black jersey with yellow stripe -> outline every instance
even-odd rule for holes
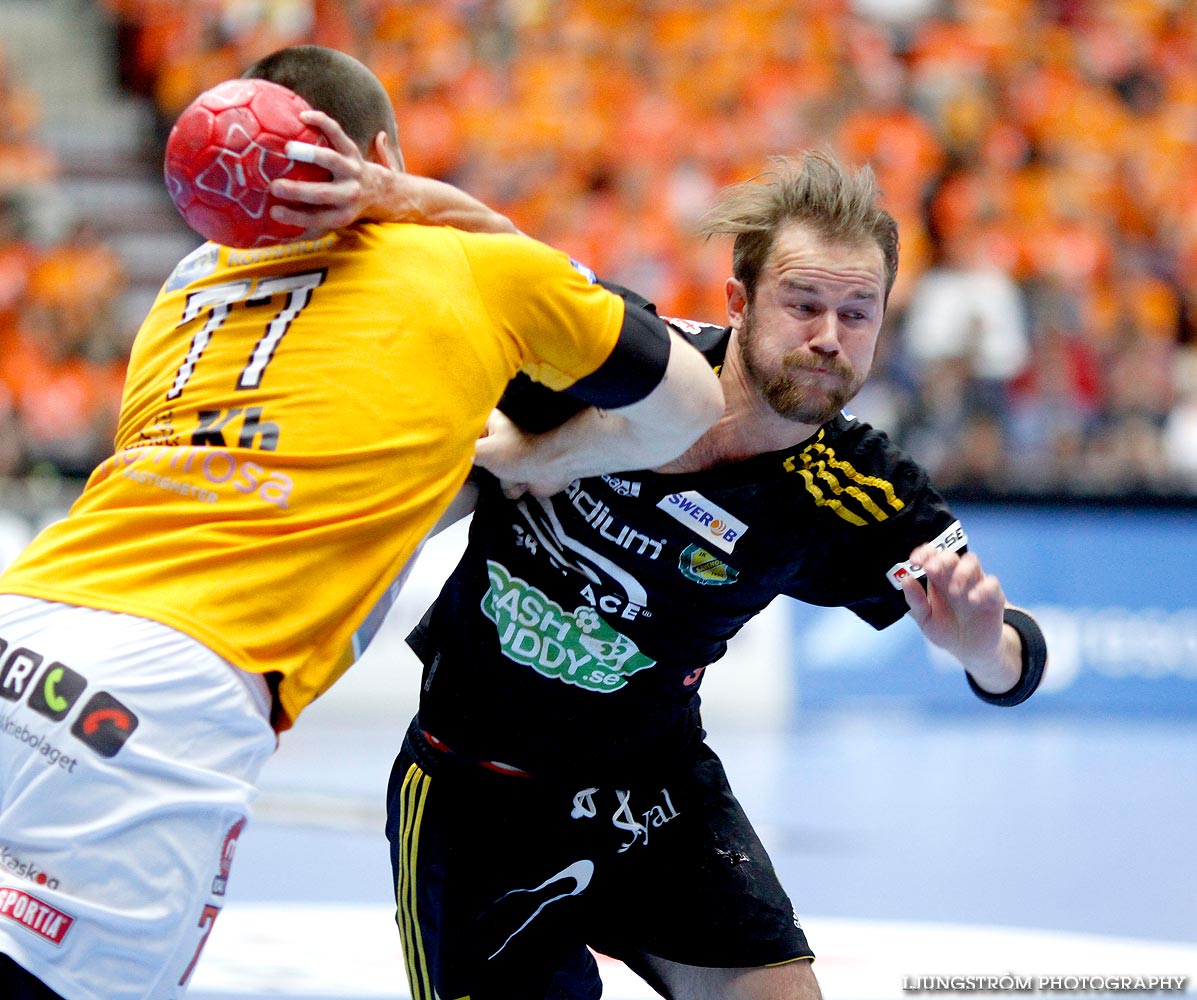
[[[878,430],[844,412],[797,446],[687,475],[665,475],[647,471],[580,479],[552,498],[506,499],[493,481],[483,482],[466,552],[434,605],[409,640],[426,665],[420,723],[441,741],[468,756],[500,760],[532,772],[590,771],[599,776],[632,760],[669,760],[693,743],[699,732],[697,693],[706,667],[720,658],[739,628],[781,594],[815,605],[847,607],[876,628],[888,627],[907,611],[897,580],[919,569],[906,561],[916,545],[934,541],[958,551],[967,539],[923,469]],[[510,387],[503,405],[522,424],[545,426],[561,419],[564,400],[529,383]],[[719,367],[731,330],[668,319]],[[795,647],[791,658],[800,666],[803,650]]]

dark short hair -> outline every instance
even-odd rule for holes
[[[855,171],[848,170],[830,153],[810,150],[798,158],[771,157],[769,171],[723,191],[717,204],[702,217],[701,232],[707,235],[734,235],[733,273],[744,285],[751,300],[761,271],[772,252],[780,229],[791,222],[807,225],[825,240],[852,244],[873,242],[881,250],[884,262],[886,299],[896,278],[899,248],[897,223],[878,203],[879,193],[872,169],[866,165]]]
[[[298,45],[279,50],[259,60],[242,74],[243,78],[264,79],[286,87],[305,99],[312,107],[327,114],[339,123],[346,133],[363,152],[367,152],[377,133],[384,130],[398,151],[397,127],[390,97],[374,73],[356,59],[338,50],[314,45]]]

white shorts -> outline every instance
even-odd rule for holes
[[[269,722],[269,694],[261,677],[238,670],[191,638],[147,619],[0,594],[0,949],[69,1000],[168,1000],[181,995],[223,901],[237,837],[246,824],[260,769],[277,744]]]

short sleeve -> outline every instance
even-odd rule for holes
[[[481,299],[492,320],[517,346],[521,371],[552,390],[565,390],[599,370],[619,345],[624,322],[624,304],[621,298],[599,285],[589,270],[575,263],[565,254],[522,235],[460,234]]]

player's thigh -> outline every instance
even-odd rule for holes
[[[743,969],[707,968],[685,965],[645,955],[642,960],[674,1000],[821,1000],[821,992],[810,960],[798,960],[774,966]]]
[[[769,966],[813,955],[789,898],[764,847],[730,787],[717,756],[703,747],[691,764],[628,796],[623,826],[633,825],[628,816],[639,816],[639,835],[621,846],[616,877],[603,884],[607,919],[594,930],[593,946],[636,967],[636,956],[651,954],[681,965],[734,968]],[[659,798],[668,808],[653,805]]]
[[[475,1000],[536,1000],[548,996],[585,1000],[600,995],[597,967],[585,946],[582,917],[595,875],[594,861],[572,841],[566,823],[571,803],[567,796],[559,807],[518,778],[495,775],[432,750],[416,731],[409,731],[392,773],[388,797],[387,835],[391,845],[397,915],[410,989],[415,1000],[469,996]]]

